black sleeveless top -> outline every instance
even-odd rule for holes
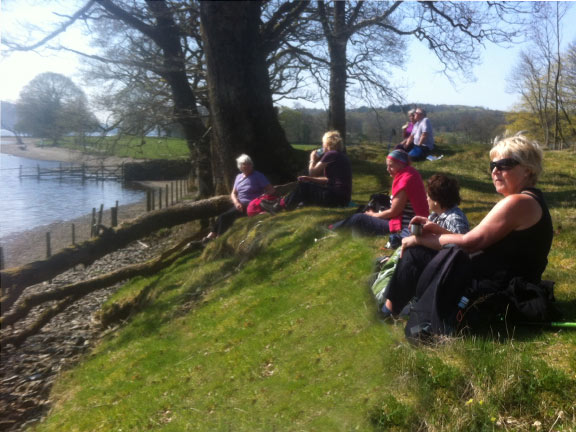
[[[505,272],[508,277],[520,276],[531,282],[539,282],[548,262],[547,257],[551,247],[553,235],[553,228],[550,214],[541,191],[535,188],[525,188],[521,192],[535,198],[542,208],[542,216],[538,222],[525,230],[513,231],[499,241],[485,249],[483,253],[472,259],[479,274],[475,276],[488,277],[499,272]]]

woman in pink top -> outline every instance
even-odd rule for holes
[[[369,210],[363,213],[357,213],[344,220],[332,225],[331,229],[350,228],[356,234],[378,235],[397,234],[402,237],[409,235],[408,227],[411,219],[415,216],[428,216],[429,210],[423,181],[418,171],[410,165],[410,161],[408,155],[405,151],[396,149],[387,156],[387,171],[393,178],[389,207],[378,211]]]

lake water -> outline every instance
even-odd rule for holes
[[[60,166],[60,162],[44,161],[22,158],[0,153],[0,238],[40,226],[59,221],[67,221],[91,213],[93,208],[99,209],[100,205],[104,204],[104,209],[108,209],[116,205],[116,201],[121,205],[130,204],[144,200],[146,196],[145,190],[141,188],[126,186],[119,182],[109,180],[104,181],[73,179],[55,179],[27,177],[19,178],[19,167],[30,170],[38,166],[42,168],[54,168]]]

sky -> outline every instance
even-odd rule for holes
[[[507,81],[517,61],[522,45],[505,48],[488,44],[482,54],[482,64],[472,69],[476,80],[471,82],[472,77],[453,76],[453,84],[443,74],[439,73],[440,65],[433,55],[420,43],[414,42],[409,47],[409,60],[404,72],[396,75],[405,88],[406,103],[447,104],[475,106],[499,110],[510,110],[519,100],[518,95],[506,93]],[[40,73],[49,71],[63,74],[72,79],[77,85],[81,86],[81,81],[78,73],[79,63],[73,54],[43,50],[37,52],[22,52],[5,55],[5,48],[2,44],[0,54],[0,100],[16,102],[22,88]],[[70,14],[72,4],[82,4],[76,0],[57,1],[53,0],[0,0],[0,28],[2,40],[14,34],[21,36],[29,35],[33,38],[36,33],[22,23],[29,22],[45,27],[50,25],[52,17],[56,18],[51,12],[55,7]],[[564,48],[569,42],[576,41],[576,25],[568,23],[576,23],[576,3],[564,20],[563,41]],[[62,39],[67,45],[81,50],[86,45],[86,39],[82,34],[81,28],[71,28],[63,34]],[[355,105],[362,105],[361,101],[354,101]]]

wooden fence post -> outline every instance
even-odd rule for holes
[[[116,227],[118,224],[118,207],[112,207],[111,210],[111,225],[112,227]]]
[[[76,243],[75,228],[75,224],[73,223],[72,222],[71,227],[72,245],[75,245]]]
[[[104,205],[102,204],[101,203],[98,215],[98,225],[100,225],[102,224],[103,210]],[[95,234],[97,234],[99,232],[96,230]]]
[[[47,232],[46,235],[46,258],[50,258],[51,256],[51,236],[50,232]]]
[[[169,206],[169,187],[167,183],[165,186],[165,207],[168,208]]]
[[[96,208],[93,208],[92,211],[92,215],[90,231],[90,237],[94,237],[95,233],[96,217]]]
[[[4,252],[3,247],[0,246],[0,270],[3,270],[5,267]]]

